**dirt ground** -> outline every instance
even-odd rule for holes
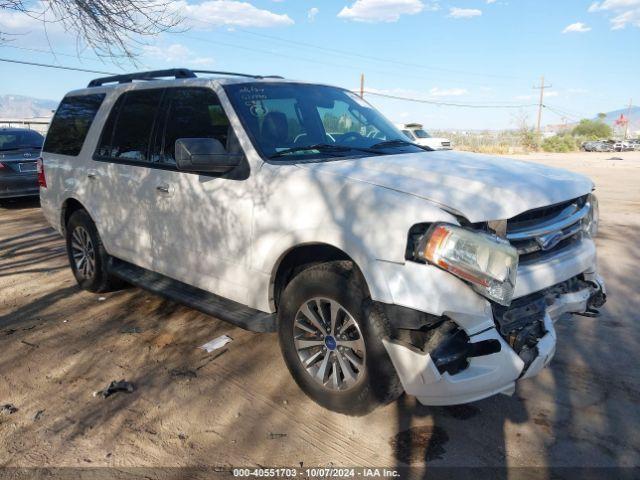
[[[83,466],[327,466],[393,466],[408,465],[497,467],[506,466],[640,466],[640,273],[640,152],[608,154],[535,154],[518,157],[588,174],[596,183],[601,209],[599,261],[608,289],[608,302],[600,319],[577,317],[558,325],[559,341],[557,355],[549,368],[536,378],[519,382],[515,396],[499,396],[467,405],[447,408],[426,408],[407,396],[364,417],[354,418],[325,411],[302,394],[289,376],[279,352],[276,335],[251,333],[134,288],[101,296],[79,290],[68,267],[62,239],[46,224],[36,201],[20,201],[0,206],[0,405],[10,403],[19,409],[13,414],[0,414],[0,466]],[[126,379],[137,385],[134,394],[119,393],[107,399],[92,395],[112,381]],[[224,333],[234,339],[223,351],[208,354],[196,347]]]

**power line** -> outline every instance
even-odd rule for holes
[[[551,105],[551,106],[557,110],[563,111],[567,116],[578,118],[580,117],[585,118],[589,117],[590,115],[583,112],[581,112],[571,109],[565,108],[567,107],[562,107],[555,105]],[[550,105],[548,103],[545,103],[545,107],[546,106]]]
[[[369,55],[316,45],[311,43],[291,40],[275,36],[237,28],[236,30],[247,34],[291,44],[328,52],[335,53],[360,59],[366,59],[379,62],[396,64],[397,65],[421,68],[433,71],[433,70],[448,73],[457,73],[467,75],[495,78],[516,79],[520,77],[491,74],[450,69],[429,65],[420,64]],[[206,23],[212,23],[201,20],[191,19]]]
[[[182,37],[209,44],[227,47],[240,50],[283,58],[310,63],[314,65],[324,65],[344,69],[349,69],[357,71],[362,71],[361,67],[356,66],[354,63],[348,64],[337,63],[300,56],[292,55],[274,51],[230,43],[222,41],[181,33]],[[397,71],[372,69],[367,69],[367,71],[376,73],[386,76],[397,74]],[[434,79],[428,79],[424,76],[415,75],[403,73],[403,77],[409,77],[421,80],[427,80],[431,81]],[[472,82],[464,81],[467,84],[475,84]]]
[[[459,74],[492,78],[514,79],[518,79],[519,77],[465,71],[445,68],[431,65],[427,65],[380,57],[328,47],[317,45],[312,43],[287,39],[273,35],[254,32],[236,27],[235,31],[261,38],[273,40],[286,44],[308,48],[333,54],[337,54],[361,60],[366,60],[408,67],[412,67],[424,69],[431,71],[437,71],[445,73],[455,73]],[[214,26],[220,26],[214,22],[190,17],[184,17],[189,20]],[[231,33],[221,32],[220,33],[232,35]]]
[[[579,119],[578,118],[571,115],[566,112],[564,112],[560,109],[558,109],[555,107],[545,104],[543,107],[562,118],[563,119],[567,119],[572,121],[576,121]]]
[[[28,65],[33,66],[52,68],[64,70],[75,71],[90,73],[102,74],[109,75],[117,75],[117,73],[78,68],[65,66],[55,65],[15,60],[12,59],[0,58],[0,61],[3,62]]]
[[[554,109],[560,112],[566,116],[578,120],[584,118],[588,118],[593,117],[593,114],[587,114],[583,112],[579,112],[569,109],[555,105],[550,105],[547,103],[545,107]]]
[[[59,52],[54,50],[48,49],[43,49],[33,48],[15,45],[9,45],[5,44],[0,46],[0,48],[11,48],[26,51],[49,54],[54,56],[62,56],[72,58],[81,59],[94,62],[98,62],[103,64],[105,63],[97,58],[92,58],[63,52]]]
[[[506,105],[491,104],[481,104],[446,102],[408,97],[387,94],[365,90],[364,92],[368,95],[392,99],[439,106],[444,106],[466,108],[482,108],[486,109],[495,108],[523,108],[535,106],[537,104]],[[58,65],[30,62],[4,58],[0,58],[0,62],[14,63],[47,68],[51,68],[72,71],[76,71],[109,75],[116,75],[115,73]]]
[[[392,99],[412,102],[440,106],[445,106],[467,108],[479,108],[486,109],[497,108],[495,109],[504,108],[524,108],[536,106],[538,104],[503,105],[493,104],[475,104],[469,103],[445,102],[401,96],[369,91],[365,90],[364,93],[368,95]]]

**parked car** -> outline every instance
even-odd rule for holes
[[[573,313],[594,316],[605,300],[604,285],[597,272],[594,240],[599,218],[593,183],[584,176],[546,166],[466,153],[437,152],[415,145],[363,99],[344,89],[271,77],[228,75],[198,78],[192,70],[178,69],[95,79],[85,88],[68,93],[59,105],[46,138],[39,170],[41,205],[47,220],[65,237],[71,269],[82,289],[103,293],[124,280],[252,331],[277,331],[285,363],[301,389],[327,409],[358,415],[398,397],[404,391],[427,405],[457,404],[514,391],[516,381],[536,375],[553,357],[556,347],[555,322]]]
[[[44,139],[42,135],[35,131],[22,128],[0,128],[0,199],[30,196],[37,196],[39,192],[36,169],[36,161],[40,153]]]
[[[595,141],[588,141],[582,143],[582,149],[586,151],[597,152],[613,152],[615,148],[615,142],[612,140],[599,140]]]
[[[631,151],[635,150],[634,149],[633,145],[629,142],[625,141],[618,141],[613,144],[613,151],[620,152]]]
[[[412,123],[404,125],[400,128],[403,134],[412,141],[417,144],[428,147],[434,150],[449,150],[453,148],[452,143],[449,139],[440,137],[433,137],[426,131],[424,129],[422,124]]]
[[[589,152],[596,151],[599,142],[597,141],[586,141],[581,144],[582,151],[583,150]]]

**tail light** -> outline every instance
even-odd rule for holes
[[[47,188],[44,166],[43,158],[39,157],[37,160],[37,170],[38,182],[39,186],[43,188]]]
[[[6,168],[4,164],[1,162],[0,163],[0,170],[4,169],[5,168]]]

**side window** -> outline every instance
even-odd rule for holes
[[[229,121],[216,94],[208,88],[190,87],[192,88],[171,88],[166,91],[166,121],[163,138],[158,160],[162,163],[175,165],[175,141],[181,138],[214,138],[218,140],[228,149],[231,129]]]
[[[42,151],[51,153],[75,156],[79,154],[89,129],[105,97],[105,94],[92,94],[86,95],[65,97],[61,102],[50,125]]]
[[[149,148],[151,141],[151,136],[163,93],[162,89],[149,90],[129,91],[122,95],[115,104],[105,125],[97,152],[99,157],[138,162],[149,162]]]

